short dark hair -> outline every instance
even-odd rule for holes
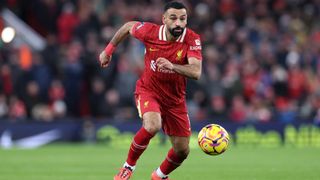
[[[164,7],[164,12],[168,11],[167,10],[171,8],[178,9],[186,9],[186,7],[183,3],[175,1],[170,1],[172,2],[168,2]]]

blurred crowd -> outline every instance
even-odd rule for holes
[[[190,118],[193,122],[206,120],[214,122],[219,121],[230,121],[234,122],[257,121],[263,122],[276,121],[286,122],[301,121],[320,121],[320,0],[185,0],[184,2],[188,8],[188,27],[200,34],[203,46],[203,75],[199,81],[188,80],[187,100]],[[143,56],[144,50],[143,44],[133,38],[129,38],[117,48],[110,66],[106,69],[100,69],[98,61],[98,56],[118,28],[126,22],[131,20],[148,21],[160,24],[163,11],[162,7],[166,1],[160,0],[39,0],[29,1],[7,0],[2,2],[2,8],[8,8],[46,39],[47,45],[43,51],[35,51],[25,44],[14,48],[8,44],[1,43],[0,66],[0,118],[16,121],[34,120],[51,121],[72,117],[104,119],[130,120],[137,118],[133,93],[135,88],[135,83],[144,68]]]

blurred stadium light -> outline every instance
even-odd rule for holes
[[[11,27],[5,27],[1,33],[1,38],[3,42],[8,43],[9,43],[14,39],[15,35],[15,30]]]
[[[8,9],[3,9],[1,13],[1,15],[4,21],[5,25],[11,27],[15,30],[16,34],[17,41],[13,41],[14,45],[16,46],[20,46],[21,44],[26,43],[36,50],[42,50],[46,47],[46,42],[44,38],[42,37],[25,23],[18,17],[12,12]],[[9,34],[10,32],[12,30],[9,30]]]

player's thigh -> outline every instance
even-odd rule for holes
[[[184,156],[186,157],[189,153],[189,148],[190,136],[186,137],[174,136],[170,136],[170,140],[172,144],[172,146],[175,152],[176,153],[180,156]]]
[[[160,107],[158,102],[156,98],[150,94],[142,93],[143,94],[138,94],[135,96],[137,109],[138,109],[139,116],[142,120],[143,122],[143,126],[147,131],[151,133],[155,133],[159,131],[161,129],[162,123],[160,112]]]
[[[187,113],[187,109],[185,103],[185,102],[182,103],[177,105],[173,107],[169,107],[163,106],[161,110],[162,114],[162,120],[163,118],[162,125],[163,129],[165,133],[166,134],[170,136],[185,137],[187,137],[191,135],[191,128],[189,118]]]
[[[142,93],[140,94],[136,94],[135,97],[136,105],[139,115],[139,116],[142,120],[144,118],[143,115],[147,112],[156,112],[160,113],[160,106],[156,98],[151,94],[146,93]]]

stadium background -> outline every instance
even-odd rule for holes
[[[319,1],[288,0],[260,1],[249,0],[237,1],[232,0],[204,1],[185,1],[189,10],[188,25],[202,36],[203,48],[203,77],[198,81],[189,81],[187,96],[190,118],[194,122],[208,121],[253,122],[319,122],[318,111],[320,104],[319,65],[320,29],[319,16]],[[22,31],[12,43],[1,43],[1,60],[0,117],[12,122],[55,121],[66,118],[90,118],[99,120],[110,119],[129,121],[137,117],[133,96],[134,85],[143,67],[143,46],[133,38],[127,39],[117,50],[110,68],[100,69],[97,60],[98,55],[115,32],[122,24],[130,20],[150,21],[161,24],[162,7],[165,1],[155,0],[123,1],[99,0],[84,1],[48,0],[22,1],[9,0],[1,2],[3,9],[8,8],[46,40],[44,46],[33,48],[23,37]],[[7,23],[4,18],[1,22],[2,29]]]
[[[110,67],[101,70],[97,61],[98,56],[117,29],[124,23],[131,20],[149,21],[161,24],[162,6],[167,1],[155,0],[35,0],[30,1],[18,0],[1,0],[0,5],[1,14],[0,22],[0,180],[28,179],[32,180],[67,179],[102,179],[112,177],[123,160],[134,132],[139,128],[140,124],[133,98],[134,84],[142,71],[144,47],[139,41],[129,38],[117,48]],[[216,179],[319,179],[320,115],[320,0],[189,0],[184,2],[189,9],[188,26],[201,35],[203,47],[203,74],[199,81],[188,80],[187,101],[194,133],[191,139],[191,154],[184,166],[171,176],[175,179],[212,179],[213,174]],[[212,158],[205,155],[197,147],[196,132],[207,123],[217,123],[222,125],[232,134],[232,145],[224,155]],[[146,179],[166,154],[169,144],[161,134],[152,141],[151,146],[141,160],[142,168],[138,170],[133,179]],[[10,33],[6,27],[12,27],[16,34],[11,42]],[[46,146],[29,151],[19,148],[35,148],[51,142],[57,142]]]
[[[135,82],[143,70],[143,45],[131,37],[118,47],[110,68],[101,69],[97,60],[98,55],[115,32],[124,23],[131,20],[147,21],[161,23],[162,8],[165,1],[155,0],[123,1],[99,0],[84,1],[44,0],[26,1],[8,0],[1,2],[2,16],[0,23],[1,30],[10,25],[16,28],[16,37],[9,43],[1,40],[0,122],[12,127],[21,123],[30,127],[34,123],[42,122],[50,124],[68,122],[72,121],[85,127],[96,126],[96,123],[139,123],[133,97]],[[187,100],[190,118],[196,129],[206,123],[227,123],[232,125],[245,124],[269,124],[268,129],[279,126],[284,127],[283,123],[298,124],[304,123],[317,125],[320,121],[320,78],[319,73],[320,63],[320,25],[319,21],[320,7],[319,1],[288,0],[260,1],[249,0],[237,1],[232,0],[204,1],[185,1],[189,11],[188,25],[202,36],[203,48],[203,75],[199,81],[189,80],[188,85]],[[13,18],[8,18],[8,9],[19,23],[13,23]],[[26,28],[19,25],[26,23]],[[29,33],[30,29],[36,34]],[[2,131],[6,129],[3,124]]]

